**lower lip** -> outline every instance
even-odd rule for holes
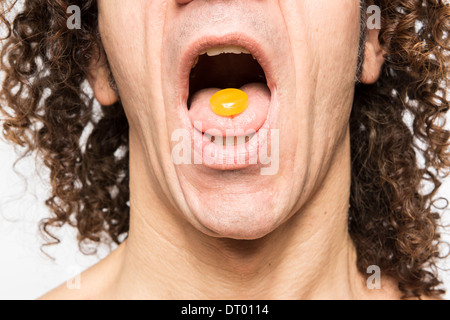
[[[193,148],[194,156],[198,159],[202,159],[202,165],[217,170],[234,170],[243,169],[253,165],[257,165],[258,161],[259,161],[258,156],[260,148],[267,146],[267,134],[261,134],[261,129],[247,142],[242,144],[226,146],[218,145],[214,143],[198,130],[194,129]]]

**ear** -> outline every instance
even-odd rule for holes
[[[117,102],[119,98],[116,93],[111,87],[110,82],[110,71],[105,57],[103,53],[99,59],[93,59],[89,67],[87,78],[90,85],[93,90],[95,97],[100,104],[104,106],[108,106],[112,105]]]
[[[376,82],[380,76],[382,67],[385,61],[384,57],[385,53],[379,42],[379,29],[368,29],[365,47],[365,51],[363,68],[361,76],[360,81],[365,84],[372,84]]]

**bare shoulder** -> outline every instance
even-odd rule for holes
[[[39,298],[39,300],[90,300],[107,299],[107,293],[111,290],[109,290],[114,284],[114,280],[117,276],[120,267],[117,262],[122,248],[120,247],[106,258],[74,278],[70,279],[56,288]]]
[[[92,267],[81,274],[67,281],[43,296],[38,300],[96,300],[102,292],[101,287],[105,280],[102,276],[101,268],[98,267],[100,264]],[[95,282],[91,279],[98,279]]]
[[[443,297],[437,294],[435,295],[422,295],[420,298],[418,297],[405,298],[405,294],[399,288],[399,283],[394,279],[390,277],[384,277],[381,283],[382,285],[377,289],[365,289],[363,293],[359,297],[360,299],[365,300],[444,300]]]

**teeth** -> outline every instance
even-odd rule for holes
[[[246,54],[250,54],[250,52],[244,48],[239,46],[228,46],[224,47],[214,47],[209,49],[204,52],[205,53],[209,56],[215,56],[226,53],[238,54],[242,54],[242,53]]]
[[[238,46],[227,46],[223,47],[214,47],[202,52],[197,58],[194,63],[191,69],[195,68],[199,61],[199,57],[202,55],[206,54],[209,56],[217,56],[221,54],[251,54],[248,50],[242,47]],[[252,59],[256,60],[256,58],[252,55]]]
[[[205,137],[206,137],[215,144],[219,146],[236,146],[244,144],[248,142],[254,137],[256,133],[253,133],[249,135],[245,136],[238,136],[240,137],[234,136],[225,137],[217,136],[212,136],[205,133]]]

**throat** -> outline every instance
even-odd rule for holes
[[[265,237],[257,240],[240,240],[213,238],[200,233],[190,227],[180,233],[183,237],[172,237],[165,232],[156,233],[145,230],[145,223],[134,222],[131,227],[130,237],[127,241],[127,250],[131,251],[127,256],[128,262],[124,264],[127,281],[123,282],[125,292],[131,291],[143,293],[150,289],[149,296],[159,299],[235,299],[239,300],[254,299],[315,299],[354,298],[351,293],[356,290],[351,288],[354,282],[363,283],[356,268],[356,255],[351,243],[341,242],[341,250],[334,250],[318,240],[325,239],[324,235],[307,239],[308,231],[304,228],[297,228],[299,232],[288,226],[282,227]],[[137,238],[138,231],[147,234],[145,245]],[[143,287],[142,291],[130,287],[131,282]],[[136,283],[136,277],[142,279]],[[181,238],[187,239],[185,243]]]

